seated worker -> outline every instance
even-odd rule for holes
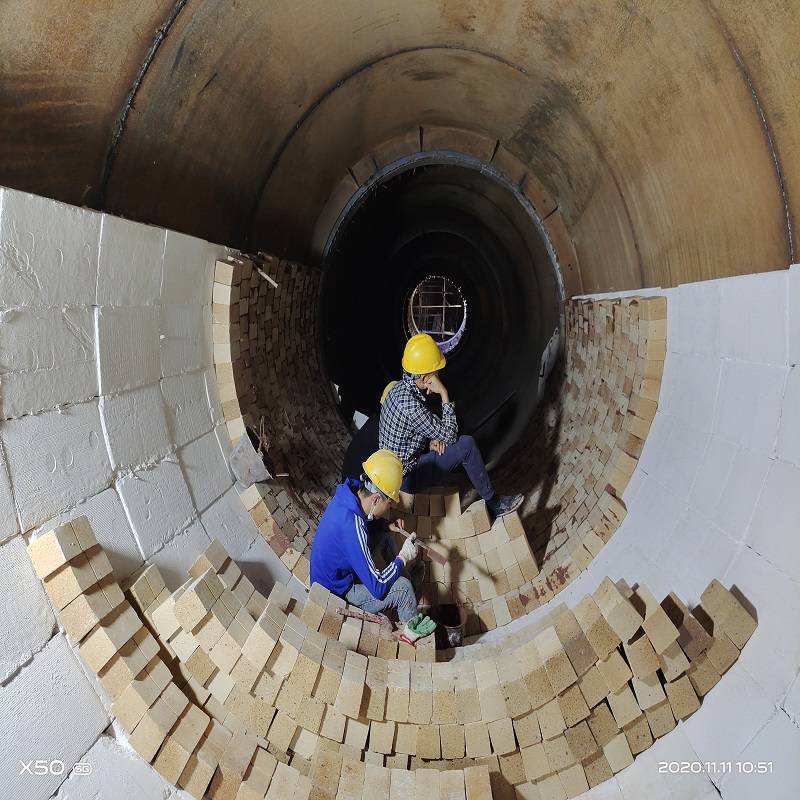
[[[402,464],[395,455],[380,449],[363,462],[361,480],[348,479],[340,485],[320,520],[312,546],[310,574],[311,582],[320,584],[368,614],[394,609],[405,630],[402,638],[409,642],[432,632],[436,624],[418,614],[417,601],[410,580],[401,574],[404,567],[417,558],[417,548],[414,535],[406,539],[397,557],[381,572],[376,568],[367,543],[367,520],[388,518],[393,504],[399,500],[399,491],[402,478]],[[403,530],[402,520],[389,526],[396,531]]]
[[[486,502],[490,514],[495,518],[511,513],[521,506],[525,495],[498,495],[494,491],[479,450],[472,436],[459,435],[454,405],[438,373],[447,363],[433,338],[427,334],[417,334],[408,340],[402,357],[403,377],[388,394],[381,408],[379,431],[379,446],[396,454],[402,460],[404,477],[401,488],[410,493],[419,492],[439,483],[442,476],[459,466],[463,466],[474,488]],[[440,394],[442,405],[441,417],[426,407],[425,394]]]
[[[354,433],[344,457],[342,469],[342,482],[348,478],[357,479],[362,473],[362,464],[373,453],[379,449],[378,441],[379,413],[376,413],[369,417],[362,427]],[[384,389],[380,401],[381,406],[386,397],[397,381],[391,381]]]

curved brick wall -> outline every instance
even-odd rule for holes
[[[269,442],[268,456],[274,466],[275,480],[259,485],[265,504],[253,512],[262,532],[289,569],[297,571],[302,580],[308,576],[307,556],[314,528],[340,478],[342,458],[350,436],[336,408],[332,387],[323,375],[319,350],[318,300],[320,272],[288,261],[268,258],[255,264],[244,257],[235,262],[218,262],[213,293],[214,359],[218,389],[230,438],[234,444],[247,426],[258,432],[262,420]],[[298,567],[299,558],[305,554],[302,565]]]
[[[278,582],[267,599],[255,589],[217,540],[191,566],[188,581],[170,594],[157,567],[148,565],[130,584],[128,603],[85,517],[35,538],[28,552],[66,631],[113,700],[111,711],[136,751],[168,780],[198,799],[248,794],[279,798],[289,782],[297,784],[295,797],[338,798],[403,786],[404,798],[501,796],[515,791],[574,796],[606,781],[633,763],[632,759],[697,711],[701,700],[730,668],[756,628],[756,621],[736,597],[715,580],[703,591],[703,605],[692,612],[672,593],[659,604],[646,587],[605,580],[574,609],[557,615],[554,626],[521,637],[497,659],[488,651],[466,661],[437,663],[433,647],[399,644],[377,625],[339,615],[344,603],[316,584],[304,602],[296,603]]]
[[[609,539],[627,512],[620,499],[634,470],[656,410],[665,353],[667,304],[664,298],[633,298],[620,300],[570,301],[565,305],[565,359],[553,377],[542,409],[515,450],[508,455],[496,479],[529,495],[520,514],[530,549],[521,559],[504,554],[502,564],[497,549],[510,541],[502,521],[491,533],[495,541],[478,546],[477,534],[490,535],[487,527],[476,528],[465,518],[476,545],[469,548],[462,530],[459,553],[454,552],[448,574],[439,574],[431,563],[421,599],[424,606],[459,602],[469,606],[468,633],[473,634],[507,624],[548,601],[578,575]],[[213,304],[216,376],[231,439],[235,443],[246,425],[256,427],[262,416],[274,445],[270,453],[289,478],[256,486],[248,495],[251,515],[278,557],[307,585],[314,527],[339,478],[339,464],[348,439],[321,376],[314,332],[318,323],[313,307],[318,272],[269,258],[260,266],[242,255],[234,260],[217,262]],[[448,539],[446,531],[431,530],[432,509],[411,509],[406,522],[423,536]],[[278,287],[273,287],[259,272],[274,272]],[[460,516],[457,499],[448,515]]]

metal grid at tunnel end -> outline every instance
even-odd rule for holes
[[[467,316],[467,305],[459,287],[451,280],[442,276],[430,275],[421,281],[410,295],[407,308],[407,325],[410,335],[425,333],[431,335],[444,353],[452,351],[461,339],[466,328]]]

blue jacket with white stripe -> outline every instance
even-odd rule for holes
[[[310,574],[311,582],[319,583],[340,597],[344,597],[357,578],[376,599],[382,600],[402,571],[403,563],[398,557],[382,571],[377,570],[369,551],[366,519],[357,495],[361,484],[358,480],[348,479],[338,486],[318,525],[312,547]]]

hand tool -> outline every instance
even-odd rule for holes
[[[414,532],[410,533],[398,527],[392,527],[391,530],[398,532],[406,538],[414,536],[417,546],[425,549],[428,553],[430,558],[441,565],[447,564],[448,560],[446,556],[434,549],[428,545],[421,542]]]
[[[337,607],[336,612],[342,616],[347,617],[351,617],[365,621],[374,622],[391,631],[393,630],[393,626],[390,620],[385,615],[379,614],[373,614],[353,608],[345,608]]]

